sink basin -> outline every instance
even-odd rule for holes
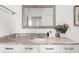
[[[46,43],[47,41],[47,39],[43,38],[37,38],[30,40],[35,43]]]

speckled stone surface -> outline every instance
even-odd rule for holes
[[[68,38],[60,38],[52,37],[46,38],[42,38],[28,37],[13,37],[5,39],[0,39],[0,44],[4,44],[17,45],[15,44],[19,45],[17,44],[26,45],[24,44],[31,45],[78,45],[79,43],[79,42],[77,42]]]

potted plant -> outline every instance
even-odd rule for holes
[[[69,25],[68,24],[64,24],[62,25],[57,25],[55,28],[56,32],[55,36],[58,37],[59,37],[63,34],[64,35],[68,29],[69,27]]]

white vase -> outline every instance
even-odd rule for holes
[[[60,33],[60,37],[65,38],[66,36],[66,34],[64,33]]]
[[[59,37],[60,39],[60,34],[61,33],[57,32],[55,33],[55,37]]]

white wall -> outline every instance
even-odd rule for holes
[[[0,37],[3,36],[10,34],[8,33],[13,33],[14,31],[13,16],[10,12],[5,9],[1,7],[0,8]],[[6,6],[6,7],[11,9],[11,6]]]
[[[65,23],[69,24],[69,25],[71,29],[72,30],[68,32],[66,36],[74,40],[79,41],[79,27],[73,26],[73,20],[74,22],[73,13],[73,6],[71,5],[57,5],[56,8],[56,24],[60,24]]]

